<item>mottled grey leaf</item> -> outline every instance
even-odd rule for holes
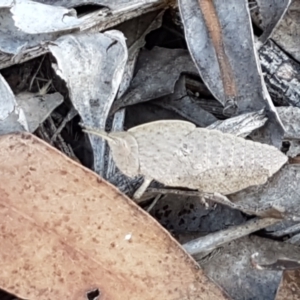
[[[259,38],[262,43],[266,42],[266,41],[270,36],[280,22],[291,2],[291,0],[250,0],[250,4],[249,9],[250,7],[251,16],[257,26],[258,26],[263,30],[263,34]]]
[[[227,1],[219,0],[214,1],[194,0],[188,1],[180,0],[179,5],[180,11],[184,25],[186,38],[189,50],[196,64],[202,78],[212,93],[225,107],[232,104],[237,104],[237,112],[247,112],[261,109],[268,104],[263,95],[261,78],[258,70],[258,66],[253,45],[253,36],[249,16],[248,7],[245,0],[231,0]],[[228,103],[233,101],[236,103]]]
[[[54,45],[49,46],[50,50],[57,60],[56,72],[66,82],[72,102],[85,124],[89,126],[105,129],[106,122],[111,105],[117,93],[123,74],[127,59],[127,50],[124,37],[122,33],[115,30],[103,33],[72,35],[67,35],[56,40]],[[103,175],[104,167],[104,159],[105,141],[96,136],[90,136],[92,146],[94,155],[94,170],[98,173]]]
[[[211,257],[208,263],[202,263],[198,261],[204,269],[207,275],[211,278],[227,291],[233,300],[247,299],[264,300],[274,300],[277,288],[281,278],[282,271],[261,271],[253,268],[250,259],[251,255],[258,252],[262,260],[271,262],[283,256],[294,258],[299,257],[300,251],[298,247],[287,244],[258,237],[252,236],[239,239],[228,244],[222,247],[219,254]]]
[[[187,120],[190,121],[200,127],[205,127],[218,120],[215,116],[203,109],[199,104],[199,102],[187,93],[186,86],[185,76],[183,74],[175,84],[174,93],[158,99],[151,101],[151,103],[164,108],[174,111],[183,117]]]
[[[279,46],[287,52],[299,62],[300,60],[299,47],[300,49],[300,33],[299,35],[300,23],[299,19],[300,15],[300,2],[293,0],[288,9],[286,13],[282,19],[280,23],[276,28],[271,37]]]
[[[244,190],[229,196],[230,200],[236,204],[245,207],[252,205],[257,205],[259,214],[259,208],[268,205],[271,207],[279,208],[285,217],[291,219],[300,217],[300,188],[299,184],[300,176],[300,165],[294,164],[290,165],[286,165],[280,170],[263,185],[254,187],[250,187]]]
[[[217,0],[213,2],[204,0],[193,0],[189,1],[179,0],[179,6],[184,26],[186,38],[189,50],[203,80],[212,93],[224,106],[224,113],[231,116],[240,113],[256,111],[267,108],[268,116],[269,120],[264,129],[268,143],[280,148],[283,129],[269,94],[264,83],[254,43],[248,6],[245,0],[228,0],[230,1]]]
[[[62,103],[64,99],[60,93],[47,94],[42,96],[36,96],[31,93],[25,92],[17,95],[16,99],[18,106],[22,108],[25,114],[27,120],[29,132],[34,132],[42,122],[44,122],[48,118],[52,111]]]
[[[160,97],[170,94],[174,92],[175,84],[179,78],[181,73],[189,73],[196,74],[198,73],[190,56],[187,50],[179,49],[171,49],[155,47],[151,51],[147,50],[141,51],[137,62],[135,75],[127,92],[113,104],[112,110],[113,112],[122,107],[159,98]]]

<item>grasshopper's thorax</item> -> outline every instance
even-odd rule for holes
[[[126,132],[110,132],[109,137],[113,140],[108,142],[111,149],[114,161],[117,167],[127,176],[132,177],[139,175],[139,165],[138,146],[136,141],[134,137],[130,133]]]

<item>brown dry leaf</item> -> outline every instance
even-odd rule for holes
[[[299,300],[300,298],[300,270],[298,269],[299,270],[294,270],[284,271],[282,277],[280,285],[277,291],[276,297],[275,300],[287,300],[285,299],[294,300]]]
[[[201,299],[228,299],[224,292],[207,278],[195,263],[158,223],[131,201],[94,173],[76,163],[42,141],[27,132],[22,134],[8,135],[0,137],[0,218],[1,222],[0,239],[0,263],[1,267],[0,288],[25,299],[87,299],[85,294],[98,288],[101,300],[117,299],[162,299],[166,300]]]

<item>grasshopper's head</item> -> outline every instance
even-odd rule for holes
[[[105,131],[90,129],[89,128],[82,130],[88,133],[97,135],[101,137],[107,141],[110,147],[114,161],[116,165],[120,170],[122,172],[128,176],[133,177],[139,175],[139,160],[138,145],[136,139],[128,132],[112,132],[107,134]]]

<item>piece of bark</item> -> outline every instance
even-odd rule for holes
[[[0,253],[1,271],[0,284],[1,288],[22,298],[29,299],[86,299],[89,292],[98,290],[101,299],[164,299],[168,300],[181,299],[230,299],[224,292],[208,279],[200,268],[172,237],[139,207],[94,173],[71,160],[49,145],[30,134],[0,136],[0,191],[0,208],[1,220],[0,240],[1,246]]]
[[[113,29],[104,33],[82,34],[76,36],[70,35],[63,36],[56,41],[56,45],[50,45],[49,48],[57,61],[57,65],[53,65],[57,74],[65,81],[69,90],[70,98],[75,108],[78,112],[84,123],[104,129],[111,105],[117,93],[122,78],[128,55],[124,37],[122,33]],[[98,137],[90,136],[94,157],[94,170],[99,174],[104,175],[104,163],[105,141]]]
[[[217,248],[227,243],[237,239],[248,235],[254,232],[279,222],[279,219],[266,218],[261,219],[254,219],[247,222],[241,225],[233,226],[228,229],[219,231],[215,233],[212,233],[200,238],[192,240],[184,244],[183,243],[183,247],[190,255],[197,255],[198,259],[200,255],[206,254],[211,252]]]
[[[229,133],[241,137],[245,138],[254,130],[261,127],[266,123],[267,119],[263,110],[260,111],[242,114],[238,116],[230,118],[226,120],[221,121],[217,121],[206,128],[211,129],[216,129],[224,133]]]
[[[272,40],[269,40],[260,48],[258,52],[262,69],[264,73],[264,79],[267,85],[267,87],[274,101],[278,105],[287,105],[296,106],[300,107],[300,65],[283,52]]]

